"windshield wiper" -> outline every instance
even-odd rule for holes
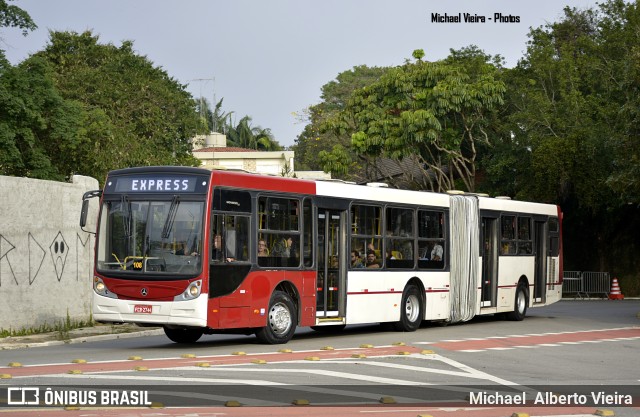
[[[124,229],[124,234],[126,238],[131,237],[131,204],[126,195],[121,196],[121,206],[123,211],[125,212],[123,225]]]
[[[173,226],[179,203],[179,196],[174,195],[167,216],[163,229],[162,234],[162,239],[168,239]]]

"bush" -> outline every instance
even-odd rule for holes
[[[640,296],[640,276],[636,275],[622,275],[624,276],[617,277],[620,287],[622,294],[626,297],[636,297]]]

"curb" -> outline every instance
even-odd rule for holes
[[[40,342],[24,342],[4,343],[0,342],[0,350],[12,350],[17,349],[37,347],[56,346],[70,344],[76,344],[90,342],[103,341],[121,339],[125,339],[137,337],[163,335],[164,333],[163,329],[153,329],[134,332],[118,333],[107,334],[88,336],[83,336],[75,338],[63,340],[56,340]]]

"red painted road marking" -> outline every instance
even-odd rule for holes
[[[190,366],[194,366],[202,362],[208,362],[211,366],[220,365],[248,364],[255,360],[264,360],[268,363],[303,360],[308,357],[317,357],[321,360],[341,359],[363,354],[368,357],[397,355],[399,352],[420,353],[422,349],[410,346],[383,346],[385,347],[362,348],[329,350],[309,351],[285,353],[266,353],[238,355],[200,356],[195,358],[155,359],[150,359],[109,362],[74,364],[49,364],[26,366],[17,368],[11,367],[0,368],[0,374],[9,373],[12,377],[46,375],[66,373],[72,370],[79,370],[84,373],[95,372],[122,371],[129,371],[138,366],[143,366],[151,370],[161,368],[172,368]]]
[[[431,344],[429,345],[439,348],[452,351],[457,351],[480,350],[502,348],[516,348],[522,346],[531,346],[569,342],[575,343],[595,341],[601,341],[609,339],[623,339],[640,337],[640,327],[633,328],[611,329],[563,333],[500,338],[490,338],[477,340],[444,341]]]

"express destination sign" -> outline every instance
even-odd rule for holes
[[[208,179],[203,177],[191,175],[157,175],[146,174],[142,175],[131,175],[119,177],[110,177],[105,185],[105,193],[205,193],[207,189]]]

